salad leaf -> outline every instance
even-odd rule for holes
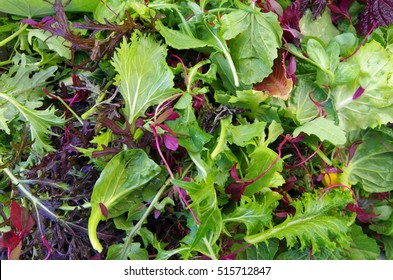
[[[239,74],[240,81],[247,85],[251,85],[260,82],[271,73],[274,60],[278,55],[277,50],[281,45],[281,39],[282,32],[277,17],[274,13],[263,13],[255,9],[251,11],[237,10],[225,15],[222,18],[224,24],[223,29],[223,36],[226,40],[230,40],[230,52],[233,58],[235,66]],[[237,24],[241,18],[241,26]]]
[[[358,15],[359,21],[356,26],[357,32],[362,35],[367,34],[370,30],[379,26],[387,26],[393,23],[393,13],[392,9],[393,5],[393,0],[376,0],[372,1],[368,0],[366,4],[365,10]]]
[[[294,137],[298,136],[302,132],[310,135],[312,134],[318,137],[322,141],[328,141],[335,145],[343,145],[347,142],[346,133],[333,123],[334,122],[323,117],[319,117],[302,125],[296,128],[293,133]]]
[[[120,91],[125,101],[125,110],[128,120],[131,125],[131,131],[134,132],[137,118],[143,116],[148,107],[158,104],[171,95],[173,86],[173,74],[166,62],[165,63],[166,53],[165,47],[161,45],[150,36],[140,36],[135,32],[128,44],[125,38],[117,50],[112,60],[112,64],[117,72],[116,81],[120,86]]]
[[[387,135],[370,129],[364,132],[352,133],[349,136],[349,143],[354,143],[356,140],[361,142],[357,147],[354,155],[350,160],[343,168],[343,172],[340,177],[341,182],[346,185],[353,185],[360,183],[361,187],[366,191],[379,193],[393,190],[393,155],[391,151],[388,147],[393,145],[393,139]]]
[[[289,248],[294,247],[299,241],[302,249],[311,245],[314,251],[318,252],[320,247],[325,247],[332,251],[336,248],[337,244],[345,244],[350,241],[347,235],[348,229],[348,217],[343,216],[340,209],[344,209],[347,204],[352,201],[352,197],[348,192],[338,191],[331,191],[322,197],[317,193],[305,193],[301,199],[293,201],[291,205],[296,208],[296,212],[294,216],[289,216],[284,222],[262,232],[252,235],[246,236],[245,240],[250,243],[254,244],[268,240],[272,238],[285,239]],[[332,240],[331,236],[335,236],[336,243]]]
[[[40,17],[51,14],[55,13],[51,4],[48,2],[41,0],[2,0],[0,7],[0,12],[31,18],[34,17]],[[93,12],[100,0],[91,0],[87,1],[81,0],[72,0],[68,6],[66,7],[66,11],[73,12]],[[67,2],[69,0],[63,0],[63,4]]]
[[[346,259],[355,260],[374,260],[378,258],[380,254],[380,250],[377,243],[375,239],[371,238],[364,234],[361,227],[357,225],[352,225],[350,233],[352,240],[351,245],[347,248],[344,249],[346,255]]]
[[[102,203],[110,213],[111,208],[132,192],[142,187],[160,173],[160,168],[155,162],[148,158],[146,154],[143,150],[134,149],[132,150],[125,150],[119,153],[110,160],[103,170],[95,184],[90,201],[91,203],[91,211],[89,219],[88,228],[89,238],[94,249],[100,252],[104,249],[103,248],[98,239],[96,230],[99,222],[103,216],[100,209],[100,203]]]
[[[334,106],[338,116],[340,128],[346,131],[365,129],[369,127],[373,128],[379,125],[388,123],[393,121],[393,65],[393,55],[385,49],[377,41],[371,41],[360,48],[358,52],[350,59],[346,62],[360,69],[358,75],[352,82],[337,86],[332,90],[332,94],[334,101]],[[359,98],[354,98],[354,94],[360,87],[365,90]]]

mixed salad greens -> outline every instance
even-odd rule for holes
[[[1,0],[0,9],[0,175],[0,259],[339,259],[393,259],[393,26],[393,1],[253,0],[95,0],[83,1]]]

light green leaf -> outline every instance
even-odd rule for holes
[[[339,245],[348,244],[349,240],[347,233],[349,229],[348,226],[349,218],[344,216],[341,211],[345,209],[346,205],[353,200],[349,192],[338,190],[334,190],[321,197],[321,193],[304,193],[301,199],[295,200],[290,204],[296,208],[296,212],[294,216],[289,216],[284,222],[257,234],[245,237],[246,241],[253,244],[266,241],[272,238],[285,239],[289,248],[291,248],[300,243],[300,250],[312,245],[313,251],[318,252],[321,246],[333,251]]]
[[[150,160],[144,151],[135,149],[133,150],[124,150],[112,158],[105,167],[95,184],[91,198],[91,212],[88,224],[88,230],[89,238],[94,249],[101,252],[103,248],[98,239],[96,231],[99,222],[103,216],[100,207],[100,202],[104,205],[109,213],[111,208],[132,192],[142,187],[160,173],[160,168],[154,161]]]
[[[307,37],[316,37],[326,44],[327,46],[331,40],[336,36],[340,34],[339,30],[333,25],[330,15],[329,9],[325,9],[325,12],[321,16],[316,18],[316,20],[313,20],[312,12],[308,9],[304,15],[301,19],[299,23],[300,30],[303,35]]]
[[[49,49],[54,51],[62,57],[63,57],[69,60],[71,59],[71,53],[70,46],[71,48],[71,43],[58,36],[53,36],[50,32],[46,32],[40,29],[34,29],[29,31],[28,36],[28,40],[31,45],[32,41],[32,38],[35,37],[39,39],[45,43],[48,47]]]
[[[309,39],[307,43],[307,53],[312,60],[317,64],[319,65],[319,67],[326,70],[330,68],[330,60],[328,54],[327,54],[325,49],[317,40],[313,39]]]
[[[393,55],[385,49],[376,41],[371,41],[360,48],[358,52],[350,59],[346,63],[354,67],[359,69],[356,78],[350,82],[344,84],[333,88],[332,93],[335,108],[338,116],[340,128],[346,131],[364,129],[369,127],[373,128],[389,122],[393,122]],[[360,86],[365,90],[362,95],[354,100],[353,96]]]
[[[228,127],[227,141],[231,144],[235,144],[238,146],[243,147],[248,144],[252,144],[257,145],[262,139],[263,141],[265,137],[265,133],[264,131],[266,124],[265,122],[254,122],[250,124],[234,125],[230,124]]]
[[[273,61],[277,56],[277,50],[281,45],[281,40],[282,30],[275,14],[273,13],[263,13],[257,10],[251,12],[243,10],[237,10],[223,17],[227,17],[224,22],[230,24],[236,23],[241,19],[243,20],[240,27],[231,25],[224,28],[224,35],[230,38],[238,33],[237,36],[230,40],[230,52],[233,58],[235,66],[238,72],[240,81],[247,85],[251,85],[255,83],[260,82],[272,72]],[[237,31],[233,33],[227,30]]]
[[[384,247],[386,258],[389,260],[393,260],[393,237],[389,236],[382,236],[382,240]]]
[[[364,190],[368,192],[387,192],[393,190],[393,153],[387,147],[393,147],[393,139],[387,135],[371,130],[366,130],[368,131],[357,133],[351,133],[347,142],[352,143],[356,141],[361,141],[361,143],[357,146],[355,154],[348,164],[343,167],[343,172],[340,178],[341,182],[346,185],[354,185],[359,183]]]
[[[6,110],[6,108],[0,108],[0,129],[5,131],[8,134],[10,134],[10,130],[7,124],[7,120],[4,114],[4,113]]]
[[[258,146],[249,156],[250,160],[250,164],[246,171],[245,180],[251,180],[256,178],[270,166],[277,158],[278,154],[269,148],[262,146]],[[262,178],[261,178],[247,187],[244,193],[247,196],[251,196],[265,188],[277,187],[286,182],[280,173],[278,173],[282,171],[283,163],[282,159],[279,159]]]
[[[51,4],[42,0],[1,0],[0,11],[1,12],[12,14],[30,18],[35,17],[40,17],[51,14],[55,13]],[[70,5],[66,7],[66,11],[73,12],[92,12],[100,1],[101,0],[91,0],[87,1],[83,0],[72,0]],[[67,0],[63,0],[63,3],[67,2]]]
[[[309,135],[314,135],[318,137],[322,141],[328,141],[335,145],[344,145],[346,142],[346,133],[333,123],[334,122],[323,117],[320,117],[308,122],[301,126],[296,128],[293,133],[294,138],[303,132]]]
[[[131,131],[134,132],[135,128],[135,123],[138,117],[143,116],[148,107],[158,104],[171,95],[173,88],[173,74],[165,61],[166,55],[165,47],[161,45],[151,37],[143,36],[141,37],[135,32],[131,38],[131,42],[127,43],[125,39],[115,53],[112,62],[118,75],[116,77],[116,82],[120,84],[120,91],[125,101],[125,110],[128,120],[131,124]]]
[[[0,93],[0,98],[6,99],[9,103],[16,107],[23,116],[30,124],[31,137],[34,142],[33,147],[37,152],[41,154],[45,151],[53,151],[54,149],[50,146],[49,141],[48,135],[56,135],[51,129],[52,126],[62,127],[66,121],[64,118],[58,117],[55,114],[55,107],[50,107],[45,110],[39,110],[31,109],[25,106],[12,97],[2,93]]]
[[[142,245],[139,243],[132,243],[128,248],[126,253],[127,253],[128,258],[131,260],[147,260],[149,259],[147,250],[143,248],[139,247]],[[122,260],[121,256],[123,248],[124,248],[124,244],[120,243],[122,244],[116,244],[109,246],[108,251],[106,258],[108,260]]]
[[[364,234],[361,227],[357,225],[352,225],[350,233],[352,240],[349,247],[344,249],[346,257],[346,259],[351,260],[373,260],[377,259],[380,255],[380,250],[374,238],[371,238]]]
[[[242,223],[246,225],[248,235],[254,234],[260,231],[271,221],[272,217],[272,212],[277,206],[277,201],[283,197],[277,193],[270,191],[265,193],[261,199],[250,198],[243,196],[241,200],[233,212],[224,215],[223,220],[224,224],[229,223]]]

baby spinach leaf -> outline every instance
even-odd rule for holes
[[[103,248],[98,239],[96,231],[99,222],[103,216],[99,206],[100,203],[104,204],[110,214],[111,208],[132,192],[142,187],[160,173],[160,168],[154,161],[150,160],[144,151],[136,149],[132,150],[124,150],[112,158],[105,167],[95,184],[91,198],[91,212],[88,225],[88,231],[90,240],[94,249],[101,252]]]
[[[151,37],[145,36],[141,36],[134,32],[130,42],[128,44],[125,39],[117,50],[113,57],[112,64],[117,72],[116,81],[120,86],[120,91],[125,101],[125,110],[128,120],[131,125],[131,131],[134,132],[137,118],[143,116],[148,107],[159,103],[172,94],[173,84],[173,74],[165,60],[166,56],[166,49]]]

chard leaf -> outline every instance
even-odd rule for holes
[[[230,52],[233,58],[235,66],[239,74],[240,82],[249,85],[260,82],[272,72],[273,61],[277,56],[277,50],[281,45],[281,40],[282,30],[275,14],[273,13],[263,13],[257,10],[249,11],[241,10],[237,10],[223,16],[223,24],[229,24],[223,27],[224,39],[230,39]],[[241,18],[242,22],[240,26],[235,25]],[[234,35],[238,35],[232,39],[231,39]]]
[[[334,122],[323,117],[320,117],[308,122],[301,126],[296,128],[293,133],[294,137],[298,136],[302,132],[310,135],[312,134],[318,137],[322,141],[328,141],[335,145],[344,145],[346,142],[346,133],[333,123]]]
[[[246,241],[253,244],[266,241],[272,238],[285,239],[289,248],[292,248],[300,242],[300,250],[312,245],[313,251],[317,252],[324,247],[332,251],[336,248],[336,244],[342,244],[349,241],[347,233],[349,229],[348,226],[349,218],[344,216],[341,212],[349,202],[353,201],[350,193],[339,190],[329,191],[323,198],[320,193],[304,193],[301,199],[293,201],[291,205],[296,209],[295,215],[289,217],[282,223],[260,233],[244,237]]]
[[[368,130],[364,132],[351,133],[348,140],[350,144],[356,141],[362,141],[357,147],[354,155],[350,160],[348,164],[343,167],[343,172],[340,179],[344,185],[354,185],[359,183],[364,190],[368,192],[385,192],[393,190],[393,155],[390,149],[386,147],[393,147],[393,139],[387,135],[372,130]]]
[[[385,49],[376,41],[372,41],[360,48],[358,52],[350,59],[346,63],[355,65],[354,67],[359,69],[358,75],[352,82],[337,86],[332,91],[332,95],[334,100],[334,104],[339,120],[339,125],[343,130],[347,131],[371,128],[393,121],[393,55]],[[364,89],[363,93],[359,98],[354,98],[354,94],[360,87]]]
[[[128,120],[131,125],[131,131],[134,132],[137,118],[143,116],[148,107],[158,104],[171,95],[173,87],[173,74],[170,69],[165,60],[166,56],[166,51],[165,47],[156,42],[152,37],[140,36],[134,33],[131,40],[128,44],[125,39],[115,53],[112,62],[118,75],[116,77],[116,82],[120,84],[120,91],[125,101],[125,110]]]
[[[150,160],[143,150],[133,149],[135,150],[125,150],[119,153],[109,161],[100,175],[99,179],[95,183],[91,198],[91,212],[88,224],[88,230],[89,238],[94,249],[100,252],[104,249],[103,248],[98,239],[96,230],[99,222],[103,217],[99,205],[101,203],[105,205],[110,215],[112,207],[128,196],[132,192],[142,187],[160,173],[160,168],[154,161]]]

